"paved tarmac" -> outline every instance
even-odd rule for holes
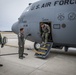
[[[18,54],[5,56],[1,56],[0,59],[0,63],[4,64],[3,65],[3,67],[0,67],[0,75],[76,75],[76,49],[70,48],[68,52],[66,54],[62,48],[62,50],[58,49],[52,49],[50,54],[47,59],[41,59],[34,56],[34,54],[35,54],[33,50],[34,50],[33,45],[34,43],[27,40],[26,39],[25,46],[25,53],[28,53],[28,56],[25,55],[25,58],[22,60],[18,58]],[[8,40],[8,42],[4,48],[0,48],[0,54],[7,54],[14,53],[18,53],[17,36],[14,34],[3,34],[3,36],[7,36]],[[30,48],[30,50],[27,50],[27,48]]]

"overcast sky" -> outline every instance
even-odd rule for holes
[[[11,30],[11,27],[14,22],[16,22],[21,14],[28,5],[30,3],[32,3],[37,1],[39,0],[0,0],[0,31],[6,31],[7,29],[7,31]]]

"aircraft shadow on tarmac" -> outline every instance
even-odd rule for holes
[[[70,50],[67,52],[60,50],[51,50],[50,54],[49,54],[48,58],[52,58],[58,56],[58,55],[65,56],[74,56],[75,58],[76,54],[76,50]]]

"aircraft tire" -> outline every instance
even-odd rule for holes
[[[64,48],[65,52],[68,52],[68,47],[66,45]]]
[[[34,45],[34,49],[38,51],[40,47],[40,44],[37,42],[35,42]]]
[[[6,44],[7,42],[7,38],[5,37],[3,37],[3,44]]]

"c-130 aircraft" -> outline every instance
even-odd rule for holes
[[[20,17],[19,17],[17,22],[13,24],[12,29],[13,32],[17,34],[19,33],[20,28],[24,28],[25,37],[25,39],[27,35],[30,34],[31,34],[27,39],[36,43],[34,44],[35,50],[36,53],[35,54],[37,57],[46,58],[50,52],[51,48],[58,48],[60,49],[64,47],[65,51],[67,52],[69,47],[76,47],[76,33],[75,35],[76,29],[76,0],[40,0],[34,3],[29,3],[29,5],[24,11]],[[48,38],[47,48],[41,47],[38,45],[41,44],[42,40],[41,36],[42,32],[40,27],[40,23],[42,23],[42,22],[49,25],[50,27],[50,34]]]

